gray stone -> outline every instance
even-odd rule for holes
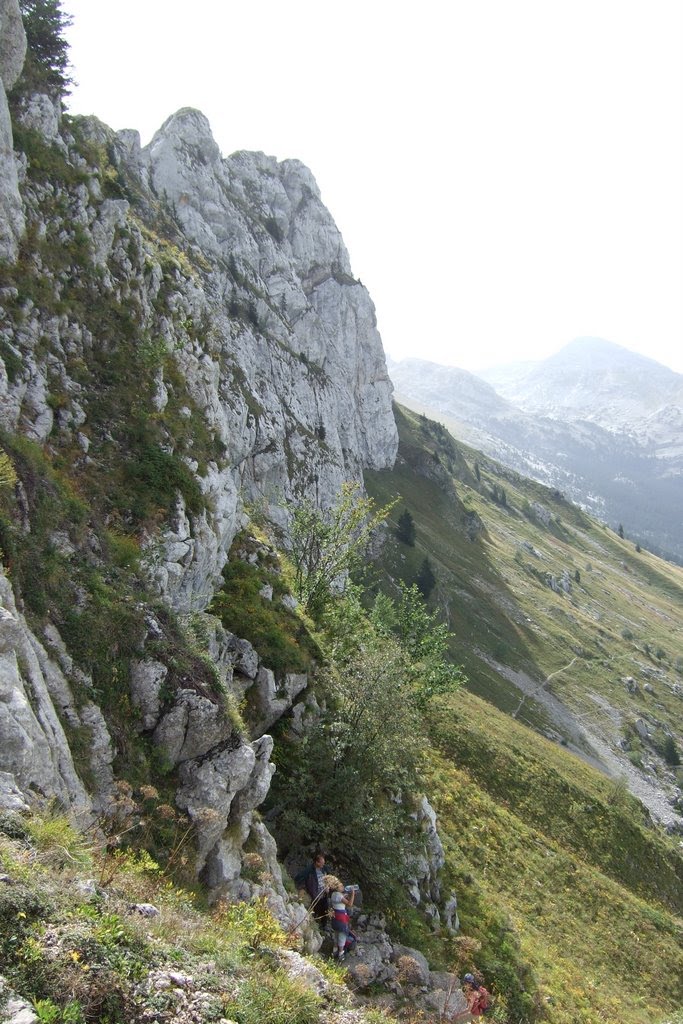
[[[232,657],[234,669],[248,679],[253,681],[256,677],[258,670],[259,661],[258,656],[252,645],[248,641],[229,634],[226,646]]]
[[[460,927],[460,922],[457,908],[458,906],[456,893],[452,893],[445,903],[443,911],[444,923],[446,927],[450,932],[455,933],[459,931]]]
[[[21,107],[19,118],[23,126],[40,134],[46,142],[53,143],[58,139],[61,120],[61,100],[47,95],[38,93],[28,97]]]
[[[3,1008],[3,1021],[7,1024],[34,1024],[39,1020],[30,1003],[23,999],[16,998],[12,998],[8,1000]]]
[[[25,224],[22,201],[19,191],[18,169],[14,153],[12,125],[6,96],[6,92],[13,86],[21,71],[26,51],[26,38],[17,0],[0,0],[0,240],[0,258],[11,262],[16,258],[19,240],[23,233]]]
[[[234,883],[241,873],[243,849],[249,836],[259,836],[252,813],[267,795],[274,768],[269,759],[273,745],[271,736],[262,736],[255,743],[217,754],[201,764],[192,761],[181,767],[182,786],[177,798],[179,805],[187,808],[197,827],[200,856],[204,882],[212,890]],[[266,848],[264,835],[260,834],[259,846],[263,856],[269,855],[268,864],[279,894],[284,897],[285,893],[273,846]]]
[[[56,797],[78,814],[88,814],[91,803],[76,772],[68,743],[51,697],[51,691],[60,695],[66,707],[74,707],[68,684],[58,665],[49,658],[46,650],[30,630],[22,615],[17,611],[9,581],[0,571],[0,771],[12,777],[23,798],[30,803],[30,792]]]
[[[97,218],[91,226],[91,235],[93,246],[93,262],[100,267],[105,267],[112,252],[115,234],[119,230],[125,226],[130,203],[125,200],[106,199],[99,205]]]
[[[22,70],[26,52],[27,42],[18,0],[0,0],[0,79],[6,91],[10,91],[15,84]]]
[[[227,716],[224,706],[198,694],[194,690],[183,689],[176,692],[174,705],[161,719],[153,734],[154,743],[161,748],[165,758],[171,766],[202,757],[220,745],[229,741],[233,735],[233,727]]]
[[[640,718],[635,721],[635,729],[637,733],[641,739],[647,740],[649,736],[649,730],[647,725],[643,719]]]
[[[414,858],[412,878],[408,880],[408,890],[412,900],[416,905],[423,904],[424,911],[432,904],[429,910],[436,923],[438,916],[438,910],[433,904],[441,898],[439,875],[445,862],[444,848],[439,836],[436,824],[436,814],[426,797],[422,795],[415,810],[411,815],[417,822],[423,834],[423,852]]]
[[[429,985],[430,977],[430,970],[428,960],[419,950],[401,945],[395,943],[392,954],[392,961],[397,965],[399,981],[403,984],[425,986]]]
[[[269,669],[261,666],[257,674],[253,691],[255,699],[255,708],[258,715],[258,719],[252,733],[257,736],[266,731],[290,709],[295,699],[307,686],[308,678],[306,674],[288,673],[280,680],[276,680],[274,673]]]
[[[198,837],[198,865],[203,867],[209,852],[219,843],[228,823],[228,818],[234,797],[252,782],[252,773],[257,765],[256,755],[251,745],[242,744],[233,748],[219,750],[200,760],[184,761],[180,767],[180,785],[176,799],[177,804],[188,812],[197,829]],[[232,842],[233,836],[230,841],[226,856],[233,857],[236,853]]]
[[[86,880],[77,880],[75,883],[76,888],[84,895],[91,896],[98,896],[98,889],[96,881],[93,879],[88,879]]]
[[[114,791],[114,781],[113,764],[115,753],[109,731],[100,708],[91,701],[86,701],[79,710],[80,723],[87,728],[89,735],[89,748],[88,752],[91,777],[94,788],[92,795],[94,805],[100,810],[109,805]]]
[[[161,662],[151,659],[133,662],[131,667],[130,680],[131,697],[133,705],[141,713],[140,731],[149,731],[155,728],[160,717],[161,703],[160,692],[168,673],[168,667]]]
[[[298,981],[305,987],[319,996],[324,996],[330,991],[330,984],[319,969],[298,953],[292,950],[280,949],[278,953],[278,959],[289,977]]]
[[[160,910],[155,906],[148,903],[135,903],[130,906],[131,911],[138,914],[143,917],[148,918],[160,917]]]
[[[18,786],[14,777],[11,773],[4,771],[0,771],[0,810],[21,813],[29,810],[29,805]]]
[[[467,1012],[467,1003],[460,986],[460,980],[456,975],[445,972],[430,972],[430,991],[421,995],[418,1002],[424,1009],[437,1013],[439,1020],[450,1020],[463,1019],[462,1015]]]

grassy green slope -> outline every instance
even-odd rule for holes
[[[496,710],[517,708],[520,699],[504,673],[518,671],[539,685],[556,673],[545,687],[607,734],[603,720],[632,744],[631,759],[656,758],[655,744],[666,729],[680,741],[683,702],[674,690],[681,665],[683,608],[681,570],[633,547],[549,490],[506,471],[479,454],[457,444],[437,425],[399,409],[400,458],[394,471],[368,474],[367,487],[379,501],[399,496],[394,518],[407,506],[418,528],[415,548],[390,537],[382,555],[387,578],[412,580],[426,554],[439,579],[431,600],[443,610],[456,636],[453,653],[470,675],[470,688],[433,713],[428,791],[437,811],[447,856],[445,880],[458,894],[464,935],[477,938],[483,946],[473,958],[507,997],[511,1021],[543,1017],[558,1024],[601,1021],[623,1024],[659,1020],[683,1003],[683,860],[679,842],[656,830],[621,782],[608,779],[567,751]],[[544,710],[530,702],[523,710],[533,725],[547,727]],[[638,717],[650,723],[651,740],[642,745],[631,726]],[[560,578],[569,576],[570,592],[552,590],[545,574]],[[622,678],[634,677],[638,690],[630,694]]]
[[[524,808],[495,794],[498,770],[507,750],[493,741],[487,748],[495,754],[485,778],[469,768],[468,755],[459,744],[459,727],[441,723],[440,740],[443,752],[432,754],[430,787],[446,852],[445,882],[458,892],[462,932],[483,944],[475,959],[496,988],[505,992],[512,1020],[546,1019],[559,1024],[606,1022],[622,1024],[656,1021],[683,1003],[683,942],[681,919],[656,900],[642,897],[607,873],[612,854],[600,847],[613,843],[619,856],[637,830],[627,808],[601,800],[568,778],[568,766],[548,781],[543,757],[530,754],[525,773],[529,801],[535,804],[536,815],[526,815]],[[491,714],[476,697],[466,696],[460,707],[473,729],[486,730]],[[597,834],[582,848],[576,825]],[[641,839],[645,850],[650,837],[655,851],[661,841],[642,833]],[[617,839],[620,825],[624,825],[629,838]],[[528,965],[528,974],[520,976],[520,964]],[[647,870],[657,873],[646,858]],[[605,870],[597,863],[604,856]]]
[[[673,688],[683,682],[683,571],[622,539],[554,492],[503,468],[465,446],[456,444],[441,426],[400,408],[396,409],[401,438],[399,462],[394,470],[366,474],[368,490],[379,500],[400,499],[393,513],[395,520],[405,506],[412,512],[417,528],[417,542],[413,549],[391,537],[382,556],[388,576],[412,581],[425,554],[434,565],[439,582],[431,601],[441,607],[456,637],[452,654],[466,667],[472,690],[508,711],[517,708],[520,693],[507,680],[511,672],[522,672],[540,686],[552,675],[545,687],[579,714],[588,714],[607,730],[615,716],[600,711],[605,701],[622,717],[621,730],[630,735],[632,722],[644,716],[680,738],[683,733],[683,701]],[[555,592],[548,583],[552,576],[558,581],[566,576],[571,592]],[[493,488],[505,491],[505,506],[491,498]],[[639,688],[629,694],[624,678],[633,677]],[[475,534],[477,517],[483,528]]]

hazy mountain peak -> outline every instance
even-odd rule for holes
[[[593,337],[579,337],[568,343],[558,352],[541,361],[531,364],[511,364],[483,371],[481,375],[504,397],[527,412],[565,419],[594,421],[609,430],[618,430],[636,435],[642,431],[643,422],[649,420],[667,405],[680,405],[683,377],[654,360],[607,340]]]

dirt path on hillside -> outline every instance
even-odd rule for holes
[[[512,714],[512,718],[516,719],[521,711],[528,698],[538,699],[540,694],[545,690],[545,688],[550,681],[560,674],[571,668],[578,658],[575,656],[568,664],[552,673],[534,690],[529,693],[526,689],[522,689],[522,696],[519,704],[517,708]]]
[[[567,748],[607,776],[614,779],[625,778],[629,790],[648,810],[654,819],[665,826],[675,825],[683,831],[683,816],[675,811],[670,802],[673,787],[665,787],[656,779],[644,775],[620,752],[616,751],[609,740],[609,733],[600,729],[599,720],[594,719],[589,726],[544,688],[553,678],[571,668],[576,658],[550,675],[540,684],[524,673],[516,671],[498,663],[478,650],[477,655],[488,665],[519,689],[522,694],[519,706],[512,717],[517,717],[527,699],[533,699],[545,708],[551,720],[567,741]],[[620,713],[605,701],[596,697],[596,703],[614,729],[614,717]]]

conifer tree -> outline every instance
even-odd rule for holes
[[[436,579],[429,559],[425,557],[416,576],[416,585],[426,601],[431,593],[436,583]]]
[[[414,521],[412,516],[408,509],[404,509],[398,519],[396,534],[397,538],[402,542],[411,547],[415,545],[415,541],[416,531]]]
[[[71,25],[73,19],[62,10],[61,0],[18,0],[27,38],[27,54],[22,74],[14,90],[15,94],[22,95],[41,90],[54,98],[67,95],[73,82],[69,72],[69,47],[64,35],[65,29]]]

